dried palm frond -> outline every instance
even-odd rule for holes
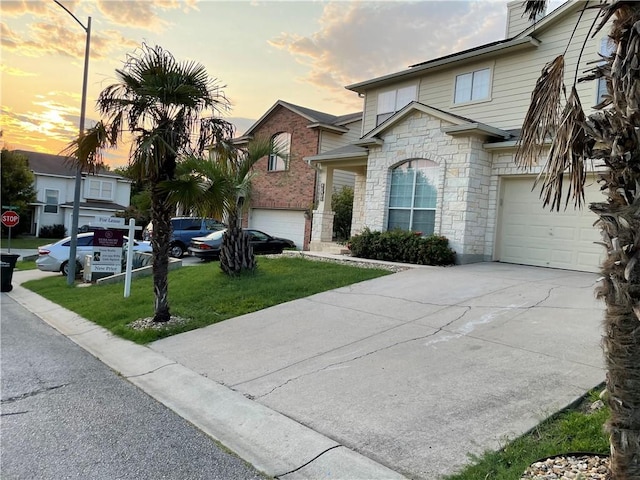
[[[544,206],[551,204],[551,209],[559,210],[562,202],[563,177],[568,172],[569,190],[566,194],[564,205],[566,209],[570,199],[574,200],[574,206],[580,208],[584,201],[584,187],[586,179],[586,160],[589,156],[592,143],[585,133],[585,124],[586,118],[575,87],[573,87],[563,111],[561,121],[552,143],[544,170],[538,175],[534,187],[542,180],[541,196]]]
[[[560,106],[561,95],[565,90],[563,81],[565,64],[563,55],[557,57],[544,67],[533,91],[531,97],[531,102],[523,123],[522,132],[515,158],[516,165],[521,168],[529,168],[536,164],[544,148],[545,142],[556,133],[561,111]]]
[[[524,14],[528,14],[530,22],[536,21],[540,16],[540,15],[545,13],[547,1],[545,0],[528,0],[522,3],[525,5]]]

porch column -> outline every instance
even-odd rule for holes
[[[318,205],[317,209],[313,211],[313,223],[311,240],[315,242],[332,242],[333,236],[333,225],[334,213],[331,208],[331,204],[333,189],[333,168],[322,166],[320,173],[320,180],[318,194]]]
[[[361,233],[364,228],[365,206],[366,178],[366,168],[361,171],[356,173],[354,187],[353,208],[352,213],[351,234],[352,236]]]

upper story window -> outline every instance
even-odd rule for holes
[[[471,72],[462,74],[456,76],[455,83],[454,103],[457,104],[483,100],[488,99],[490,94],[491,71],[489,67]]]
[[[44,213],[51,213],[58,214],[59,195],[59,191],[51,189],[45,189],[45,200]]]
[[[290,158],[291,138],[291,134],[284,132],[278,134],[273,137],[273,142],[278,150],[278,154],[270,154],[268,160],[268,171],[283,171],[288,170]]]
[[[398,89],[380,93],[378,96],[377,112],[376,125],[379,125],[390,117],[395,113],[413,101],[417,100],[417,89],[416,84]]]
[[[424,236],[434,233],[437,198],[437,184],[439,168],[435,162],[423,159],[414,159],[403,163],[392,170],[388,215],[387,229],[391,230],[396,228],[421,232]]]
[[[603,38],[600,43],[599,52],[602,56],[607,57],[611,56],[615,51],[615,43],[609,36]],[[604,100],[604,95],[608,94],[607,86],[605,78],[599,78],[597,88],[596,104],[598,104]]]
[[[91,179],[87,179],[86,182],[85,193],[85,197],[89,199],[106,200],[113,200],[114,196],[114,182],[107,180]]]

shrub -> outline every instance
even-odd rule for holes
[[[337,241],[342,242],[348,240],[351,228],[353,204],[353,188],[345,185],[341,190],[334,192],[332,196],[332,209],[335,213],[333,227],[334,234]]]
[[[60,239],[66,237],[66,230],[63,224],[56,224],[55,225],[43,226],[40,230],[39,236],[45,238]]]
[[[406,231],[398,229],[384,232],[373,231],[367,228],[361,233],[349,239],[349,247],[353,256],[372,259],[426,265],[452,265],[455,261],[455,252],[450,248],[446,237],[438,235],[421,236],[419,232]]]

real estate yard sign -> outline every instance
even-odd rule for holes
[[[93,257],[91,263],[91,273],[120,273],[122,260],[123,232],[116,230],[98,230],[94,232],[93,241]]]

